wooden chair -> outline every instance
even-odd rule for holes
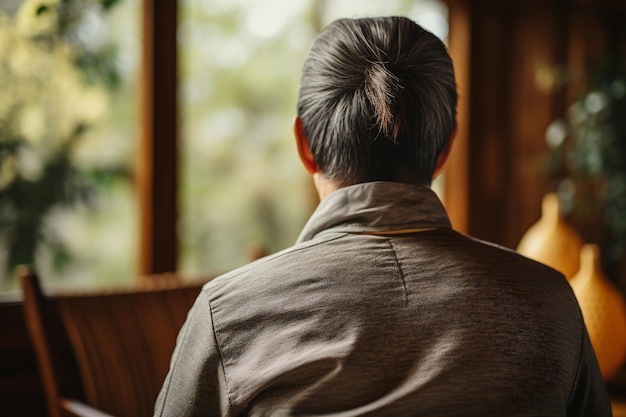
[[[151,416],[156,398],[167,373],[178,333],[201,287],[202,283],[180,284],[175,276],[165,276],[149,281],[158,284],[126,291],[47,295],[43,294],[37,275],[31,269],[21,268],[20,278],[24,296],[24,312],[39,364],[50,417],[73,416]]]

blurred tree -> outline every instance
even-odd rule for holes
[[[5,268],[9,277],[16,264],[34,264],[36,252],[41,245],[47,246],[53,255],[53,263],[58,269],[69,261],[70,255],[59,236],[46,225],[45,219],[54,207],[65,205],[82,204],[89,206],[95,195],[97,179],[119,174],[114,170],[107,172],[97,169],[78,168],[73,160],[76,149],[85,133],[105,112],[109,98],[109,91],[118,85],[119,78],[113,62],[116,49],[108,45],[94,44],[93,37],[88,36],[89,23],[84,20],[90,13],[106,13],[118,0],[27,0],[22,3],[12,19],[0,10],[0,89],[3,93],[0,97],[0,246],[6,254]]]

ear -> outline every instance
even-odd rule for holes
[[[444,149],[439,156],[437,160],[433,174],[433,180],[440,175],[444,168],[450,156],[457,133],[456,128],[451,135]]]
[[[307,141],[307,139],[303,129],[302,120],[298,117],[296,117],[294,123],[294,134],[298,151],[299,156],[302,163],[307,172],[312,175],[319,172],[319,168],[316,163]]]

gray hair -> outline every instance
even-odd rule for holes
[[[342,185],[373,181],[395,181],[416,184],[430,184],[437,160],[456,127],[457,92],[452,61],[444,44],[436,37],[409,19],[402,17],[380,17],[382,18],[340,19],[327,26],[314,42],[304,64],[298,102],[298,111],[308,143],[317,164],[326,177],[337,181]]]

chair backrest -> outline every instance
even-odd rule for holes
[[[175,279],[159,279],[161,285],[124,291],[44,295],[35,272],[24,268],[20,274],[24,295],[25,314],[39,363],[51,417],[61,416],[61,402],[67,398],[76,398],[95,408],[116,416],[152,416],[155,401],[168,370],[177,335],[192,305],[200,291],[202,283],[186,284],[172,283]]]

